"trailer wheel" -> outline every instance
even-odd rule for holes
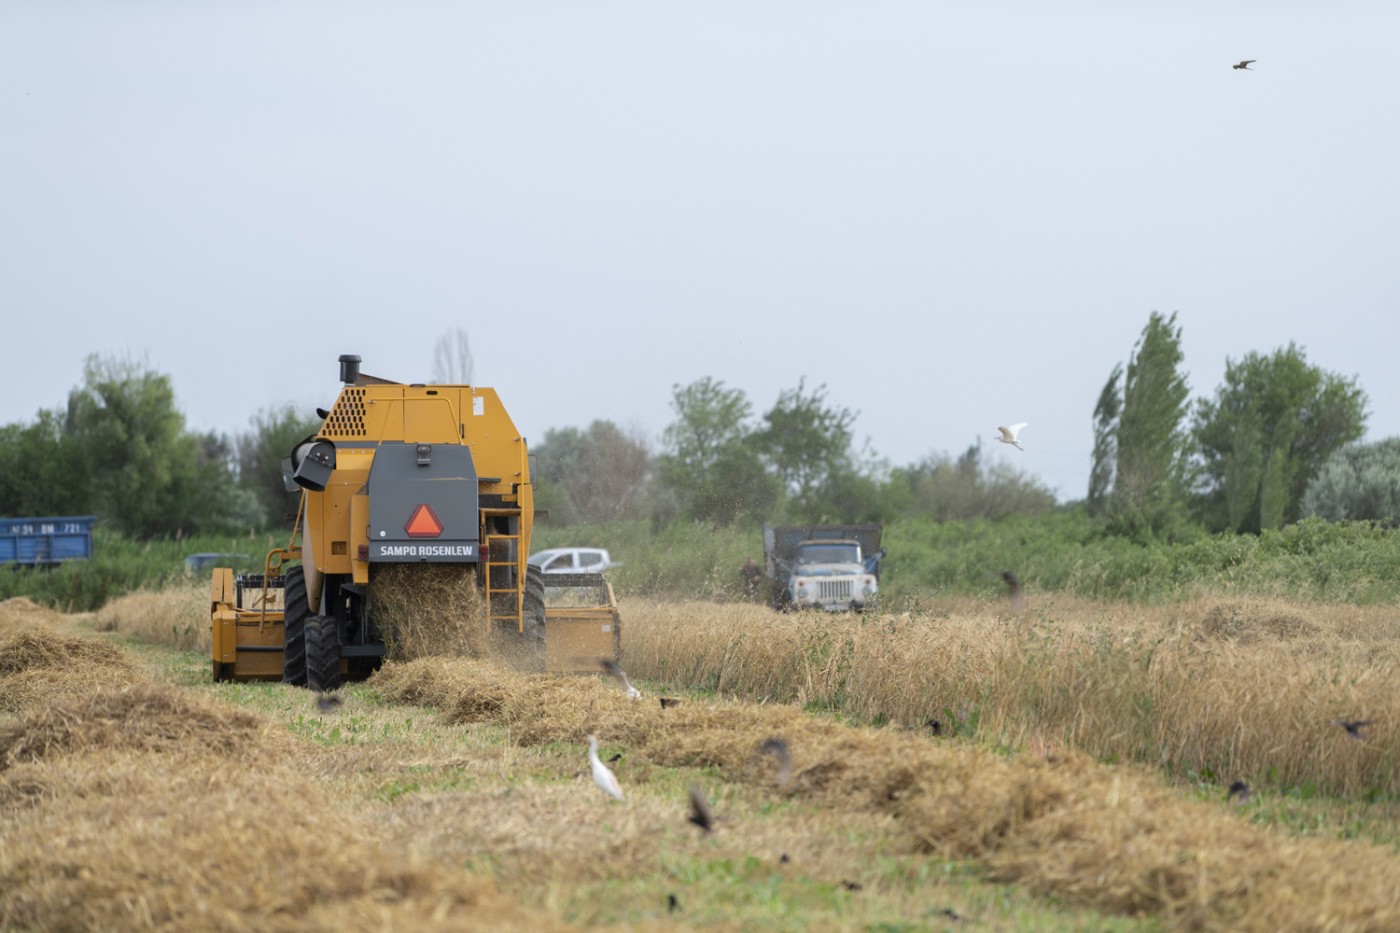
[[[526,583],[522,608],[526,636],[543,642],[545,635],[545,594],[546,590],[542,570],[534,564],[527,565]]]
[[[338,689],[342,682],[340,667],[340,644],[338,628],[334,617],[316,615],[305,621],[306,687],[317,692],[328,692]]]
[[[307,661],[305,635],[306,622],[311,613],[309,607],[303,568],[299,565],[288,569],[285,575],[284,608],[284,669],[282,682],[296,686],[307,686]]]

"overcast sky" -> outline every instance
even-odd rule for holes
[[[1152,311],[1177,312],[1193,396],[1214,394],[1227,360],[1297,342],[1316,366],[1358,379],[1371,398],[1368,440],[1398,435],[1400,263],[1400,3],[663,2],[6,2],[0,5],[0,309],[5,371],[0,424],[63,405],[89,353],[135,359],[169,376],[191,429],[241,432],[256,412],[288,401],[309,407],[334,400],[340,353],[360,353],[366,372],[403,382],[431,379],[434,342],[457,327],[470,334],[478,383],[495,387],[526,437],[603,418],[645,432],[658,448],[675,386],[709,375],[745,392],[759,413],[801,380],[857,413],[857,438],[897,466],[982,441],[1068,499],[1083,497],[1090,463],[1093,405],[1113,365],[1126,360]],[[1024,454],[991,441],[997,425],[1025,420]]]

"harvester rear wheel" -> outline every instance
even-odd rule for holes
[[[342,682],[340,666],[340,648],[338,628],[334,617],[316,615],[307,619],[305,628],[306,686],[313,691],[326,692],[338,689]]]
[[[307,619],[311,615],[302,566],[288,568],[285,577],[284,606],[284,662],[283,683],[299,686],[307,685],[307,663],[305,633]]]

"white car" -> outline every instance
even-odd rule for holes
[[[622,565],[612,562],[608,551],[604,549],[575,547],[546,549],[530,556],[528,562],[541,568],[542,573],[601,573],[610,568]]]

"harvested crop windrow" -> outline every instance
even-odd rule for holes
[[[314,763],[282,728],[266,718],[173,685],[138,683],[70,696],[54,688],[46,701],[0,727],[0,928],[142,930],[449,930],[480,926],[509,931],[561,929],[558,920],[501,896],[492,881],[462,872],[426,848],[399,840],[386,851],[384,823],[314,776]],[[37,636],[29,655],[61,660],[89,657],[78,645]],[[103,642],[85,642],[100,658],[122,657]]]
[[[128,653],[112,645],[92,639],[55,633],[43,627],[36,627],[0,637],[0,710],[19,711],[46,704],[55,696],[84,694],[102,686],[126,686],[146,682],[149,678]]]
[[[192,743],[184,752],[157,753],[127,750],[56,756],[16,766],[0,774],[0,811],[4,816],[4,845],[0,847],[0,927],[19,929],[356,931],[485,929],[515,931],[562,929],[549,915],[511,902],[488,880],[465,873],[422,848],[398,847],[386,852],[379,844],[381,828],[373,818],[334,798],[325,784],[307,778],[290,759],[264,755],[256,767],[236,766]]]
[[[0,633],[18,630],[28,630],[38,627],[51,628],[60,618],[59,614],[53,610],[43,606],[26,597],[17,596],[0,601]]]
[[[55,700],[27,713],[16,721],[0,726],[0,770],[15,764],[71,753],[89,753],[105,750],[137,750],[181,753],[197,747],[214,756],[254,761],[267,753],[284,733],[272,731],[267,720],[171,685],[136,684],[124,687],[100,687],[87,694]]]
[[[805,714],[793,707],[696,700],[665,710],[656,702],[631,701],[610,682],[525,676],[474,660],[433,661],[386,665],[374,681],[390,699],[433,697],[451,721],[507,724],[513,739],[525,745],[558,742],[579,743],[590,733],[625,752],[628,759],[662,766],[714,767],[729,778],[834,809],[894,816],[912,848],[946,857],[976,857],[998,878],[1108,911],[1162,916],[1182,928],[1257,930],[1321,929],[1387,930],[1400,928],[1400,854],[1375,845],[1290,838],[1248,823],[1220,807],[1183,799],[1144,769],[1100,766],[1083,755],[1066,753],[1008,758],[968,745],[941,746],[925,736],[897,730],[856,728]],[[784,740],[792,758],[787,782],[772,757],[759,754],[761,743],[774,735]]]

